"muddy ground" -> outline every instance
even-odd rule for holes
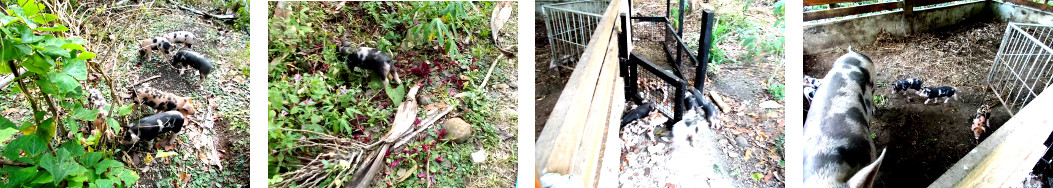
[[[877,135],[875,141],[878,149],[887,148],[887,153],[874,187],[912,187],[927,186],[978,144],[969,128],[972,116],[980,105],[987,104],[992,106],[991,126],[981,139],[998,129],[1010,117],[993,95],[988,95],[981,87],[997,52],[1006,26],[1006,22],[981,20],[942,28],[932,32],[921,33],[905,38],[885,35],[873,44],[852,48],[868,56],[875,63],[877,87],[873,95],[886,97],[887,102],[878,106],[870,130]],[[947,104],[925,104],[915,94],[913,102],[907,102],[906,96],[893,95],[891,90],[896,80],[912,77],[921,78],[927,86],[953,86],[958,88],[959,101],[952,100]],[[844,51],[804,56],[805,76],[822,77],[833,63]]]

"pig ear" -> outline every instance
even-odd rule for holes
[[[856,174],[851,177],[847,183],[849,187],[856,188],[867,188],[871,187],[875,179],[879,168],[884,157],[887,149],[883,149],[881,155],[873,162],[869,165],[863,168],[856,172]]]

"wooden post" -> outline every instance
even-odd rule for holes
[[[912,0],[902,0],[902,5],[901,5],[903,12],[903,23],[907,31],[906,30],[907,35],[911,35],[914,33],[913,20],[913,13],[914,1]]]
[[[701,92],[704,92],[704,88],[706,75],[708,67],[709,59],[709,53],[711,48],[712,38],[712,30],[715,14],[710,10],[705,10],[702,15],[702,33],[701,40],[699,40],[699,50],[697,53],[697,57],[699,65],[696,65],[702,68],[696,68],[696,74],[694,86]]]

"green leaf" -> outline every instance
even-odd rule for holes
[[[1,116],[0,117],[0,129],[5,128],[17,128],[15,124],[11,121],[5,117]]]
[[[76,89],[80,87],[80,83],[74,78],[68,74],[64,73],[53,73],[49,75],[52,81],[56,85],[59,92],[63,93],[67,93]]]
[[[26,167],[19,170],[14,173],[9,174],[8,178],[8,182],[6,183],[5,187],[20,187],[32,178],[36,177],[38,174],[38,167],[34,166],[30,167]]]
[[[171,156],[176,155],[178,155],[178,153],[174,152],[167,152],[163,150],[158,150],[155,156],[157,157],[155,158],[162,158]]]
[[[82,45],[75,43],[69,43],[61,45],[63,46],[60,47],[64,49],[74,50],[85,51],[85,50]]]
[[[74,115],[73,113],[74,118],[81,120],[88,121],[93,121],[96,117],[96,116],[99,112],[99,110],[90,110],[85,108],[79,107],[78,107],[74,109]]]
[[[50,142],[55,135],[56,133],[56,126],[54,122],[55,118],[49,118],[40,123],[42,124],[37,126],[37,131],[33,134],[36,135],[42,139],[47,142]]]
[[[58,91],[52,82],[46,77],[40,77],[36,80],[35,81],[36,83],[43,93],[55,95],[59,94],[58,93]]]
[[[116,133],[117,132],[120,130],[120,126],[118,122],[115,119],[108,117],[106,119],[112,131]]]
[[[0,128],[0,143],[6,142],[12,136],[19,132],[20,131],[14,128]]]
[[[133,108],[134,104],[129,104],[118,108],[118,115],[116,116],[125,116],[129,114],[133,111]]]
[[[7,24],[17,20],[19,19],[16,17],[5,15],[0,14],[0,25],[6,26]]]
[[[60,56],[64,58],[70,58],[70,54],[69,50],[61,48],[61,45],[45,45],[41,48],[45,49],[40,52],[50,57],[58,57]]]
[[[86,154],[80,159],[80,163],[84,165],[85,166],[95,166],[101,160],[103,156],[103,152],[91,152]]]
[[[32,47],[26,44],[22,44],[18,42],[8,38],[4,38],[2,41],[3,45],[2,47],[3,53],[3,57],[0,57],[0,60],[6,61],[23,58],[26,54],[32,53]]]
[[[20,158],[21,153],[23,150],[28,157],[33,157],[43,152],[47,149],[47,144],[44,140],[39,137],[32,135],[23,135],[13,140],[4,147],[3,156],[9,159],[16,159]]]
[[[32,72],[42,75],[46,75],[51,69],[53,65],[53,60],[47,59],[39,54],[35,54],[30,56],[23,65],[26,69]]]
[[[78,55],[79,56],[75,58],[78,60],[85,60],[90,59],[96,57],[96,54],[89,52],[82,52],[82,53]]]
[[[101,175],[105,172],[109,171],[110,168],[114,168],[118,167],[123,168],[124,164],[115,160],[109,159],[103,159],[102,161],[94,165],[95,172],[97,175]]]
[[[43,4],[39,3],[38,3],[34,0],[19,0],[18,3],[23,10],[24,8],[24,15],[28,17],[32,17],[38,15],[39,12],[43,11],[45,6]]]
[[[138,174],[134,171],[121,168],[123,169],[119,172],[114,175],[123,182],[125,186],[130,186],[134,185],[136,181],[140,178]]]
[[[37,23],[42,25],[46,25],[49,22],[53,21],[58,18],[57,16],[53,14],[49,14],[45,13],[46,14],[40,14],[33,16],[31,16],[32,20]],[[61,24],[57,24],[55,25],[59,25]],[[41,28],[36,28],[39,29]]]
[[[84,155],[85,151],[85,148],[78,143],[77,141],[73,140],[69,140],[60,145],[60,149],[69,151],[72,157],[79,157]]]
[[[112,188],[114,187],[114,183],[112,180],[108,179],[96,179],[95,181],[94,179],[93,185],[98,188]]]
[[[33,33],[30,29],[26,27],[21,25],[17,25],[17,26],[13,28],[22,35],[20,35],[23,44],[27,44],[36,43],[42,41],[44,38],[44,36],[39,36]]]
[[[41,185],[43,184],[50,183],[54,181],[52,175],[48,173],[43,173],[36,177],[34,181],[31,182],[31,184]]]
[[[407,89],[405,85],[401,85],[395,88],[391,88],[390,86],[385,86],[386,92],[389,97],[393,102],[396,106],[401,103],[404,99],[406,94],[407,94]]]
[[[23,7],[13,6],[15,7],[10,7],[9,11],[10,10],[18,17],[30,28],[35,28],[37,27],[36,23],[26,20],[32,20],[26,15],[35,15],[36,12],[39,12],[39,9],[34,9],[29,11],[34,13],[35,14],[27,14],[27,11],[22,8]],[[33,12],[33,10],[37,11]]]
[[[66,118],[65,126],[67,131],[70,132],[75,132],[79,130],[80,128],[80,123],[79,123],[73,118]]]
[[[40,166],[45,169],[52,174],[54,182],[60,182],[68,176],[73,175],[78,175],[82,173],[87,172],[87,169],[73,161],[74,160],[71,154],[68,150],[63,149],[57,151],[58,156],[53,156],[49,154],[44,156],[40,158]]]
[[[70,75],[78,80],[83,80],[87,79],[87,70],[86,66],[85,61],[78,58],[73,60],[68,60],[64,63],[63,72]]]

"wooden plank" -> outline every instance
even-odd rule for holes
[[[600,75],[595,93],[591,103],[583,126],[588,127],[582,133],[583,139],[578,148],[579,153],[574,157],[582,162],[575,164],[571,171],[572,174],[581,174],[584,181],[584,185],[595,186],[595,179],[599,165],[600,154],[603,143],[603,138],[609,124],[608,122],[614,94],[614,83],[619,72],[618,65],[618,51],[617,38],[612,36],[605,63]]]
[[[914,7],[918,7],[931,5],[945,3],[958,1],[962,1],[960,0],[914,0]]]
[[[804,0],[804,6],[822,5],[826,4],[845,3],[853,2],[870,1],[868,0]]]
[[[1048,12],[1053,12],[1053,6],[1051,6],[1044,4],[1027,0],[1005,0],[1005,2],[1009,2],[1011,3],[1020,5],[1034,8],[1042,10]]]
[[[620,167],[621,140],[618,136],[620,132],[620,122],[622,115],[626,108],[625,91],[625,79],[619,76],[615,81],[614,91],[612,101],[612,106],[610,109],[605,138],[605,143],[601,149],[599,173],[596,179],[597,183],[594,187],[617,187]]]
[[[901,7],[900,2],[887,2],[885,3],[880,3],[848,7],[825,10],[805,12],[803,16],[803,20],[807,21],[838,17],[861,14],[866,13],[882,11],[895,9]]]
[[[1020,181],[1028,174],[1044,153],[1046,148],[1043,143],[1053,131],[1053,116],[1049,116],[1048,112],[1053,110],[1048,104],[1053,104],[1053,92],[1048,92],[1039,96],[1012,118],[1004,124],[995,132],[960,160],[928,187],[948,187],[952,185],[956,187],[1007,187],[1011,185],[1019,185]]]
[[[584,129],[581,125],[584,120],[581,112],[587,112],[587,105],[578,105],[587,101],[593,95],[601,66],[606,53],[606,49],[610,42],[615,22],[621,1],[612,1],[598,24],[596,32],[594,31],[586,48],[569,80],[556,103],[543,131],[539,136],[535,144],[536,148],[535,154],[538,173],[551,172],[565,174],[569,172],[574,147],[580,139],[580,135],[568,134],[563,134],[564,132],[569,133],[579,132]],[[566,117],[572,117],[568,121],[564,122]]]

